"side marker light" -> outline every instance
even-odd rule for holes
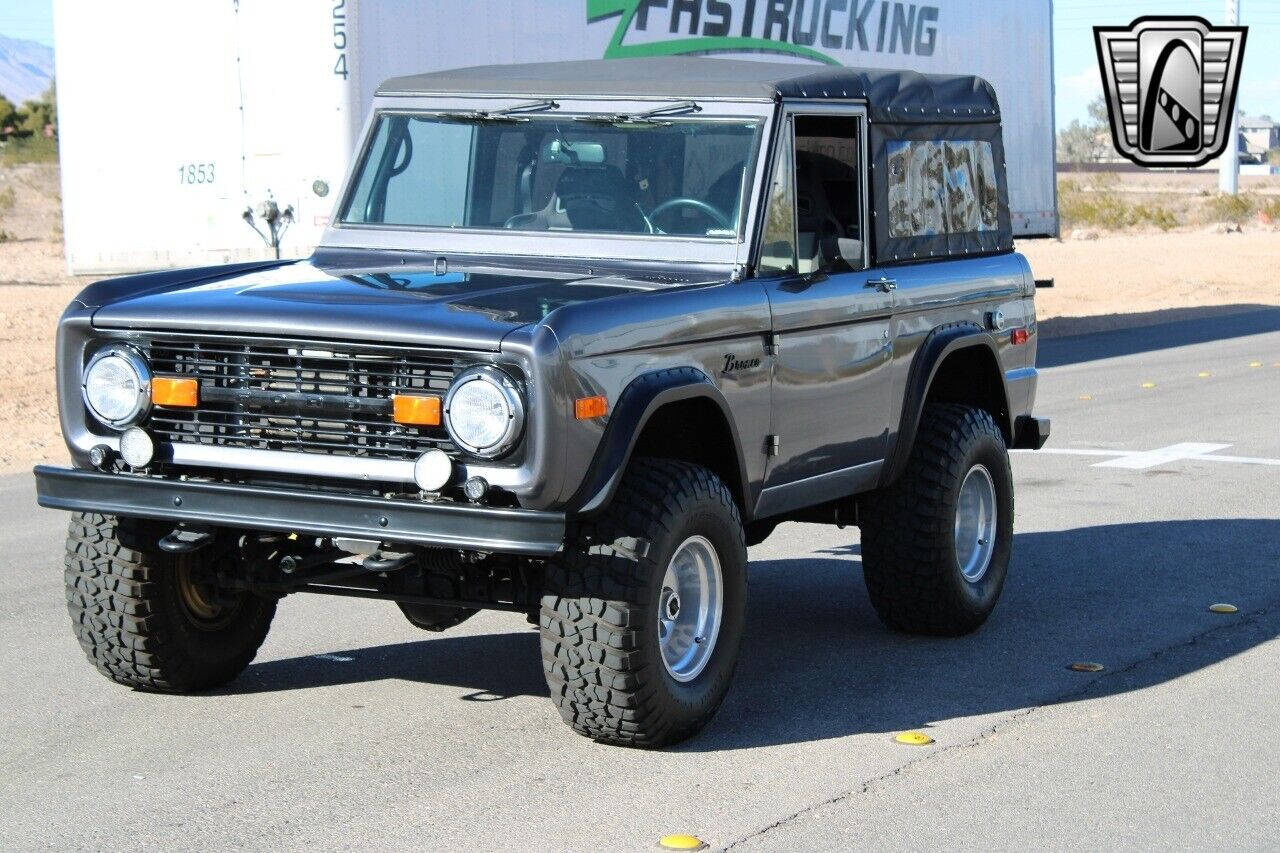
[[[575,400],[574,407],[575,418],[579,420],[593,419],[604,416],[608,410],[607,398],[602,395],[593,396]]]

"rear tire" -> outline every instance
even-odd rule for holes
[[[119,519],[109,516],[74,512],[69,526],[64,573],[67,603],[75,633],[85,654],[101,673],[117,683],[142,690],[171,693],[197,692],[222,685],[239,675],[252,660],[267,634],[276,608],[276,601],[247,593],[231,593],[216,587],[217,567],[237,558],[235,553],[222,539],[193,554],[178,556],[134,549],[131,537],[123,536]]]
[[[715,713],[726,694],[737,659],[745,618],[747,552],[738,509],[727,487],[708,469],[678,461],[642,459],[633,462],[610,506],[597,517],[577,524],[570,532],[564,555],[548,565],[539,618],[544,675],[561,716],[576,732],[602,742],[652,748],[678,743],[699,731]]]
[[[1006,577],[1012,546],[1014,502],[1012,478],[1004,436],[989,413],[977,408],[948,404],[927,404],[906,469],[893,485],[869,495],[860,505],[861,548],[864,576],[870,599],[882,621],[892,628],[913,633],[956,637],[974,631],[984,623],[996,605]]]

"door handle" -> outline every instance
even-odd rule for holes
[[[874,287],[880,291],[885,293],[889,293],[897,288],[897,284],[895,280],[884,277],[871,279],[866,282],[866,287]]]

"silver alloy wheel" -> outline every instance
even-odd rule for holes
[[[712,655],[721,625],[723,609],[723,583],[720,562],[714,546],[703,536],[692,536],[685,540],[676,550],[666,570],[659,599],[658,625],[660,649],[667,672],[678,682],[691,682],[704,670]]]
[[[973,465],[963,481],[957,498],[954,532],[957,563],[964,578],[974,584],[981,579],[989,568],[994,550],[997,525],[997,512],[995,488],[991,474],[984,465]]]

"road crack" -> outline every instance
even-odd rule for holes
[[[934,749],[887,772],[863,781],[858,787],[809,805],[718,848],[727,851],[762,837],[779,828],[787,826],[827,807],[850,800],[921,765],[957,751],[972,749],[982,745],[999,732],[1047,707],[1078,701],[1087,698],[1109,679],[1116,678],[1158,661],[1169,654],[1192,649],[1206,639],[1252,627],[1274,613],[1280,612],[1280,603],[1272,603],[1221,625],[1217,625],[1183,640],[1158,649],[1121,667],[1101,673],[1080,686],[1035,705],[1020,709],[1002,718],[964,742]]]

